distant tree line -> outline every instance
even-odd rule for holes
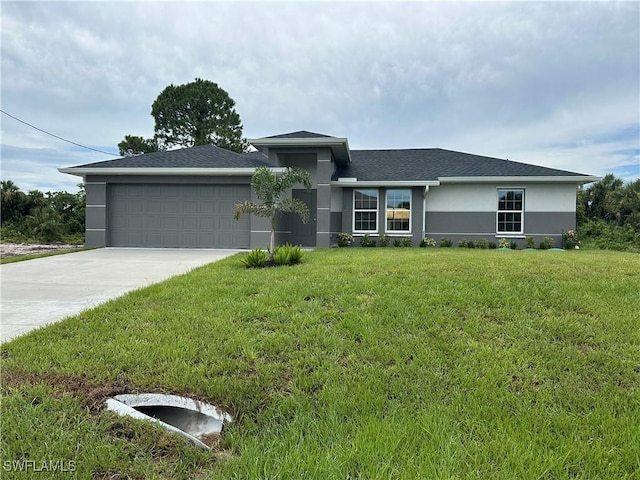
[[[598,182],[591,185],[585,189],[578,191],[576,207],[578,231],[583,240],[592,246],[603,249],[628,250],[640,252],[640,179],[626,183],[621,179],[612,174],[607,174]]]
[[[27,193],[22,192],[12,180],[0,181],[1,229],[1,237],[3,242],[31,242],[54,243],[61,242],[65,243],[80,244],[84,243],[85,221],[85,201],[86,197],[84,185],[80,184],[80,191],[75,194],[64,192],[50,192],[44,193],[38,190],[32,190]]]

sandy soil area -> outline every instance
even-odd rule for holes
[[[2,243],[0,246],[0,258],[3,258],[21,255],[44,253],[56,250],[75,248],[79,248],[83,246],[81,245],[37,244],[24,244]]]

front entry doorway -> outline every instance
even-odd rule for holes
[[[317,217],[317,190],[292,189],[292,197],[300,200],[306,204],[309,210],[309,220],[306,224],[302,222],[299,216],[295,215],[292,222],[292,245],[301,245],[304,247],[316,247]]]

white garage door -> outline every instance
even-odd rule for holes
[[[233,217],[233,208],[236,203],[250,198],[250,185],[241,185],[114,184],[110,185],[108,206],[109,216],[109,245],[114,246],[159,247],[204,247],[227,248],[248,248],[250,241],[250,225],[248,216],[242,216],[237,222]]]

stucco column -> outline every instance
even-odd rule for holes
[[[328,149],[323,149],[318,152],[317,161],[317,227],[316,246],[320,248],[326,248],[330,247],[330,220],[331,214],[330,210],[331,204],[331,178],[334,167],[331,156],[331,151]]]
[[[90,247],[102,247],[107,246],[107,233],[106,229],[107,223],[107,186],[106,182],[93,179],[89,176],[85,182],[86,200],[85,239],[85,246]]]

